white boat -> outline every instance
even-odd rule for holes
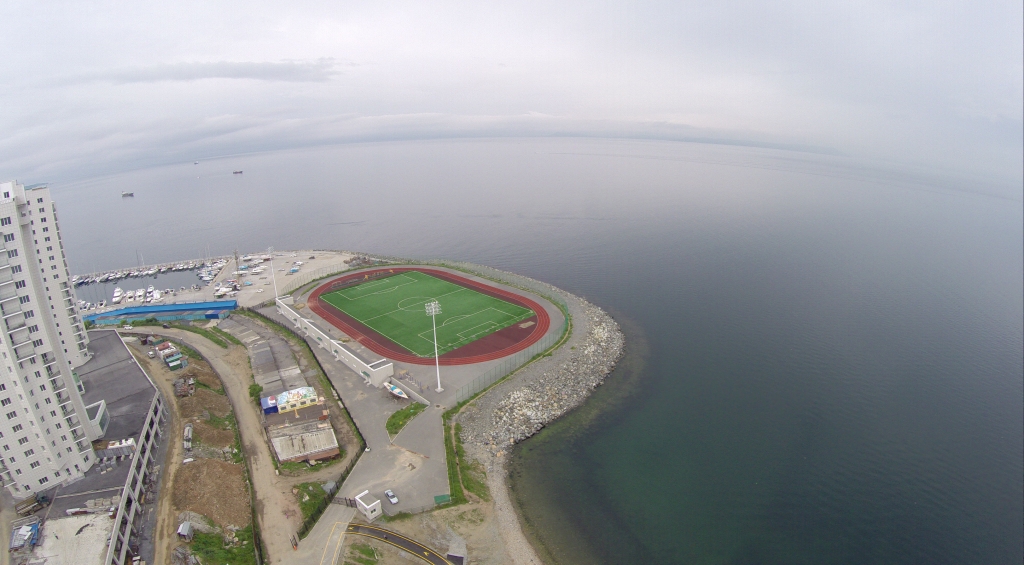
[[[385,388],[393,395],[399,398],[405,399],[409,398],[405,392],[401,389],[394,385],[390,383],[384,383]]]
[[[153,285],[149,285],[147,289],[146,290],[147,293],[152,293],[155,289]]]
[[[119,287],[115,287],[112,299],[113,304],[119,303],[122,299],[124,295],[124,291]]]

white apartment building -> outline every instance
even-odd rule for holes
[[[3,485],[18,500],[80,478],[96,461],[90,441],[104,437],[109,417],[104,400],[85,407],[81,396],[85,389],[74,370],[89,360],[88,337],[77,311],[76,301],[59,229],[56,209],[46,186],[28,187],[11,180],[0,184],[0,357],[0,476]]]

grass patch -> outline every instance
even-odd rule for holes
[[[181,342],[173,342],[176,347],[187,357],[197,360],[203,360],[202,355],[195,350]]]
[[[249,394],[252,399],[258,404],[260,404],[260,396],[264,389],[262,386],[254,383],[254,384],[249,385]]]
[[[389,515],[382,513],[379,519],[383,522],[387,523],[404,521],[413,518],[415,514],[408,512],[399,512],[394,515]]]
[[[194,333],[203,337],[222,348],[228,348],[228,343],[215,333],[207,329],[189,325],[175,324],[171,327],[178,329]]]
[[[225,417],[218,417],[212,414],[209,415],[208,423],[213,427],[224,430],[236,429],[235,420],[232,413],[229,412]]]
[[[253,534],[252,525],[237,531],[236,536],[239,540],[240,544],[236,546],[224,547],[224,540],[220,534],[207,534],[200,532],[195,532],[191,547],[192,552],[200,557],[203,563],[230,565],[256,565],[256,560],[253,545]]]
[[[407,424],[413,418],[427,407],[426,405],[418,402],[412,402],[407,406],[390,415],[386,423],[386,428],[390,437],[396,436]]]
[[[469,460],[466,456],[464,446],[461,437],[461,424],[456,423],[454,429],[454,438],[455,446],[460,472],[461,480],[465,490],[475,495],[485,501],[490,501],[490,496],[489,489],[486,483],[486,472],[483,466],[480,462]]]
[[[208,329],[212,332],[228,342],[244,347],[244,345],[238,338],[231,334],[223,330],[216,326],[212,326]]]
[[[298,490],[296,497],[302,512],[303,520],[307,520],[313,516],[318,515],[329,501],[330,497],[320,484],[316,482],[308,482],[295,485]]]
[[[349,548],[349,555],[346,557],[345,564],[364,565],[375,565],[378,561],[378,557],[376,552],[373,547],[368,544],[360,543],[353,543]]]
[[[458,465],[457,455],[451,431],[450,419],[460,407],[457,407],[446,412],[443,417],[444,423],[444,438],[446,454],[446,459],[450,489],[451,505],[456,506],[467,502],[460,477]]]
[[[221,395],[227,395],[223,388],[214,388],[196,379],[195,384],[197,387],[204,388],[211,391]]]

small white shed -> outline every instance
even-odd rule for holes
[[[367,489],[355,497],[357,508],[361,513],[363,513],[367,520],[371,522],[381,515],[381,505],[380,500],[371,495]]]

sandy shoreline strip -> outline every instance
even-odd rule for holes
[[[585,300],[554,287],[549,287],[551,292],[566,301],[573,324],[572,335],[549,357],[541,358],[521,369],[467,405],[453,420],[462,426],[461,436],[468,456],[481,462],[487,470],[487,483],[494,501],[495,516],[508,554],[515,565],[543,565],[543,561],[525,534],[508,487],[507,463],[511,447],[537,433],[545,426],[585,402],[595,388],[601,385],[623,353],[624,337],[617,323],[603,310]]]

